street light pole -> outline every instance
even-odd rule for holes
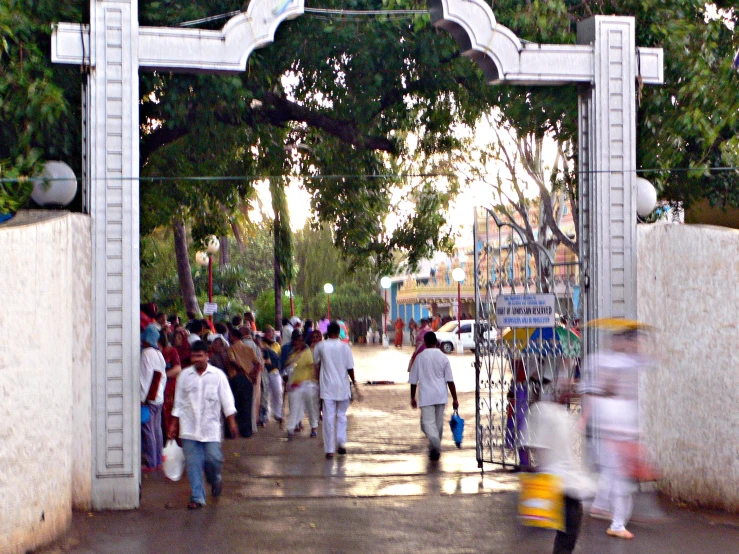
[[[211,304],[213,299],[212,291],[213,287],[212,278],[212,269],[213,257],[209,255],[208,260],[208,300]],[[208,316],[210,322],[212,323],[212,314]]]
[[[330,283],[326,283],[324,286],[324,291],[327,295],[327,317],[330,321],[331,318],[330,309],[330,297],[334,290],[334,286]]]
[[[212,264],[213,257],[218,251],[220,247],[220,243],[216,236],[210,236],[207,241],[206,251],[201,251],[197,252],[195,258],[197,263],[202,266],[208,265],[208,302],[212,304],[213,296],[213,277]],[[211,323],[213,319],[212,314],[208,314],[208,318]]]
[[[452,272],[452,276],[453,280],[457,282],[458,288],[458,294],[457,313],[458,325],[457,329],[458,337],[458,346],[461,341],[461,282],[463,282],[465,278],[465,271],[460,267],[456,267]],[[459,352],[459,345],[458,350]]]
[[[381,278],[380,283],[381,286],[384,290],[384,304],[383,321],[384,321],[382,333],[382,343],[384,348],[389,348],[389,343],[387,335],[387,319],[388,309],[387,294],[388,290],[392,285],[392,280],[386,276]]]
[[[458,282],[458,302],[457,306],[458,326],[458,341],[461,340],[461,282]]]
[[[291,318],[295,316],[295,311],[293,297],[292,285],[290,284],[285,292],[285,296],[289,298]]]

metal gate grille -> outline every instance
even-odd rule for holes
[[[482,470],[485,462],[513,468],[529,464],[528,453],[524,447],[526,424],[534,401],[551,395],[562,379],[575,380],[579,375],[581,348],[578,331],[582,310],[579,282],[579,260],[575,254],[552,246],[547,250],[543,245],[527,241],[522,231],[514,224],[501,221],[493,211],[484,208],[477,210],[474,228],[475,260],[475,309],[476,425],[476,450],[478,465]],[[518,295],[550,292],[554,297],[556,326],[551,328],[499,329],[496,323],[496,303],[500,295]],[[579,404],[572,404],[571,410],[579,410]]]

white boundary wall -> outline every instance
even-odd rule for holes
[[[651,446],[666,476],[661,487],[674,498],[703,506],[739,511],[739,326],[739,231],[721,227],[682,225],[639,225],[638,230],[638,315],[640,320],[656,327],[654,346],[660,362],[657,369],[645,378],[642,391],[645,429]]]
[[[90,298],[91,252],[90,220],[88,216],[64,212],[37,211],[19,213],[14,219],[0,227],[0,378],[0,533],[0,552],[25,552],[56,538],[71,522],[72,508],[89,509],[91,505],[91,302]]]

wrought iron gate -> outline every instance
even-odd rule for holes
[[[560,247],[552,253],[539,244],[527,241],[520,226],[502,221],[493,211],[483,208],[477,211],[474,225],[475,263],[475,308],[476,428],[476,451],[478,466],[482,469],[485,462],[513,468],[529,464],[528,454],[523,445],[531,401],[551,395],[563,378],[574,379],[579,378],[581,349],[578,329],[582,312],[579,282],[581,266],[576,255]],[[496,322],[496,307],[500,295],[528,295],[546,293],[554,296],[555,327],[499,328]],[[571,410],[579,410],[579,404],[571,404]]]

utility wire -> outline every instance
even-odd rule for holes
[[[304,8],[304,13],[308,14],[327,15],[333,15],[343,17],[365,17],[388,16],[394,18],[401,18],[409,16],[428,14],[429,10],[347,10],[335,9],[313,8]],[[189,27],[233,17],[243,12],[240,10],[179,23],[178,27]]]
[[[339,174],[317,175],[257,175],[235,176],[157,176],[121,177],[103,177],[98,180],[117,181],[127,181],[134,180],[146,182],[194,181],[215,181],[219,182],[230,181],[252,181],[276,179],[304,180],[308,181],[319,180],[386,179],[433,178],[457,178],[464,179],[461,175],[450,173],[420,173],[416,174]],[[623,170],[573,171],[574,174],[622,174],[626,173],[647,174],[653,173],[722,172],[739,172],[739,165],[730,167],[700,168],[648,168],[629,171]],[[46,182],[58,180],[68,181],[68,178],[20,177],[0,178],[0,183],[26,182],[37,179]],[[82,181],[78,177],[76,181]],[[471,181],[476,179],[465,179]]]
[[[347,10],[333,9],[311,8],[304,8],[304,13],[309,13],[327,15],[352,16],[384,16],[388,15],[397,16],[403,16],[425,14],[429,14],[429,10]]]
[[[178,24],[179,27],[187,27],[210,22],[218,20],[233,17],[243,12],[240,10],[230,12],[226,13],[207,17],[195,20],[188,21],[184,22]]]

